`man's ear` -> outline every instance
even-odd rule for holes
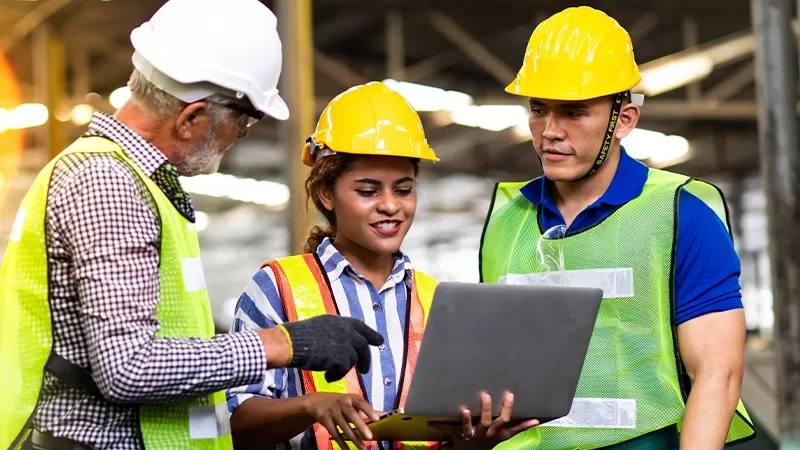
[[[178,114],[176,121],[176,134],[180,139],[187,140],[191,140],[193,136],[200,134],[204,134],[208,125],[208,117],[205,111],[208,105],[204,102],[196,102],[188,105]]]
[[[640,110],[637,104],[630,103],[626,103],[621,108],[615,131],[615,138],[621,139],[627,136],[637,126],[640,115]]]
[[[333,211],[334,207],[333,192],[326,188],[322,188],[319,193],[319,197],[320,201],[325,208],[325,209],[329,211]]]

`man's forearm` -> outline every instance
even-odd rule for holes
[[[684,450],[702,449],[707,450],[723,448],[730,425],[737,406],[740,393],[741,379],[731,374],[716,374],[697,378],[693,384],[687,403],[681,435],[680,448]]]
[[[130,357],[121,365],[111,365],[115,358],[103,358],[111,352],[119,351],[117,345],[131,345],[131,341],[121,342],[111,337],[104,339],[98,347],[93,363],[93,375],[102,393],[111,401],[126,403],[154,402],[158,403],[175,401],[188,397],[202,395],[240,385],[259,382],[266,371],[266,359],[263,345],[257,333],[249,332],[219,335],[209,339],[154,338],[143,343],[130,353]]]

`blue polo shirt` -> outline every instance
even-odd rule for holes
[[[742,303],[739,278],[741,269],[740,261],[726,227],[714,211],[701,200],[686,190],[679,193],[677,242],[675,265],[675,314],[676,326],[705,314],[730,310],[743,307]],[[604,219],[621,206],[639,196],[643,190],[648,174],[648,167],[628,155],[623,148],[615,175],[606,192],[595,202],[580,213],[569,227],[570,232],[586,229]],[[566,224],[557,208],[552,193],[552,181],[540,176],[520,189],[523,196],[542,210],[542,220],[544,229]]]

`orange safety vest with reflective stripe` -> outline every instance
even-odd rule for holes
[[[273,271],[288,321],[298,321],[326,314],[339,314],[328,279],[317,256],[313,254],[304,254],[267,262],[262,267],[270,267]],[[424,273],[414,270],[413,276],[406,341],[406,358],[399,388],[399,395],[396,401],[396,408],[404,408],[422,340],[423,333],[437,281]],[[303,393],[327,392],[358,395],[365,399],[362,377],[355,369],[351,369],[343,379],[332,383],[326,381],[323,372],[301,371],[301,381]],[[339,449],[339,445],[331,439],[327,429],[317,422],[313,427],[318,450],[330,450]],[[438,450],[439,442],[395,442],[393,450]],[[370,448],[377,448],[377,442],[365,442]],[[349,442],[351,449],[356,449]]]

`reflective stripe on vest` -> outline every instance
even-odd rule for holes
[[[302,320],[325,314],[339,314],[329,283],[320,263],[312,253],[284,258],[264,263],[273,270],[288,321]],[[407,355],[401,380],[399,397],[396,403],[398,408],[402,408],[405,404],[421,343],[424,329],[437,282],[432,278],[414,269],[413,276],[414,280],[410,301],[407,342]],[[301,371],[303,393],[327,392],[358,395],[365,398],[361,377],[354,368],[341,380],[330,383],[325,380],[323,372],[315,372]],[[318,423],[313,426],[318,450],[328,450],[339,449],[339,445],[331,439],[327,430]],[[438,448],[438,443],[430,442],[396,442],[394,446],[395,450],[421,450]],[[377,442],[364,442],[371,448],[377,448]],[[355,449],[355,446],[348,442],[350,449]]]
[[[673,323],[673,288],[672,283],[678,200],[682,188],[704,201],[728,225],[724,199],[717,188],[707,183],[651,168],[642,193],[606,218],[588,229],[537,245],[543,233],[539,209],[520,194],[520,188],[527,183],[499,183],[481,241],[480,260],[481,280],[488,283],[563,284],[604,289],[604,297],[571,411],[566,417],[523,432],[499,446],[499,450],[597,448],[625,442],[670,425],[681,426],[690,384],[678,352],[677,331]],[[752,422],[740,400],[727,437],[728,443],[751,439],[754,434]],[[555,259],[549,254],[563,251],[563,267],[553,267]]]
[[[161,227],[161,245],[159,270],[160,298],[156,311],[160,326],[157,337],[209,338],[216,334],[199,256],[199,246],[195,226],[179,213],[159,187],[137,167],[117,144],[100,137],[80,138],[46,166],[40,173],[23,201],[16,225],[0,271],[0,283],[2,295],[0,325],[0,389],[13,397],[0,403],[0,448],[7,448],[18,437],[25,433],[39,397],[45,366],[52,349],[52,326],[50,322],[47,271],[47,255],[44,247],[45,210],[52,171],[57,159],[72,153],[97,154],[112,154],[130,167],[143,182],[157,205]],[[141,405],[139,409],[140,429],[146,449],[233,449],[224,391],[186,401],[160,405]]]

